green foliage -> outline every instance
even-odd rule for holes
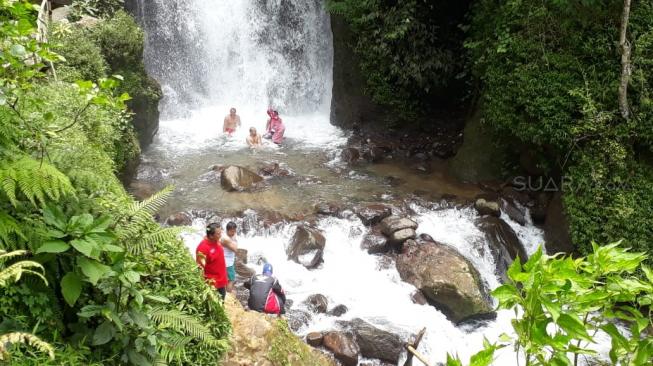
[[[518,317],[512,322],[516,337],[502,335],[503,346],[512,345],[528,365],[577,365],[580,357],[596,357],[596,352],[589,347],[595,340],[597,332],[602,331],[612,339],[609,357],[612,364],[629,365],[649,365],[653,360],[653,339],[645,330],[651,326],[653,319],[649,309],[653,301],[653,273],[650,268],[642,264],[646,258],[645,254],[631,252],[616,243],[604,246],[592,245],[592,253],[586,257],[575,259],[558,255],[551,257],[543,254],[541,248],[525,263],[516,260],[508,270],[509,282],[494,290],[492,294],[499,302],[499,309],[513,309]],[[628,325],[628,332],[619,331],[620,324]],[[646,275],[641,278],[636,273],[641,270]]]
[[[121,73],[118,71],[132,69],[142,64],[144,38],[144,34],[131,16],[123,11],[119,11],[110,19],[100,23],[90,29],[90,36],[100,48],[103,56],[109,66],[112,73]]]
[[[60,79],[70,82],[74,82],[78,80],[96,80],[106,77],[108,68],[102,54],[102,49],[88,35],[88,29],[77,27],[68,27],[67,31],[56,35],[54,40],[56,52],[65,56],[66,61],[58,65],[56,69],[57,74]]]
[[[271,332],[269,336],[271,344],[267,357],[271,361],[273,365],[283,366],[300,365],[326,365],[325,360],[317,357],[306,344],[296,337],[290,330],[289,326],[285,320],[280,319],[275,322],[275,329]]]
[[[7,252],[0,249],[0,288],[4,288],[20,280],[23,275],[31,275],[43,280],[47,283],[43,274],[43,266],[37,262],[26,260],[21,260],[11,264],[7,265],[7,261],[10,261],[15,258],[27,255],[28,251],[17,251]],[[8,332],[10,333],[0,334],[0,361],[7,360],[10,356],[9,348],[24,344],[28,345],[36,349],[40,352],[48,355],[50,359],[54,359],[54,348],[48,343],[43,341],[38,337],[30,333],[22,332]]]
[[[649,47],[653,38],[653,5],[650,1],[633,2],[628,37],[633,47],[633,75],[629,87],[629,101],[633,117],[624,121],[618,111],[618,87],[621,69],[618,45],[620,18],[623,1],[507,1],[500,4],[489,0],[477,2],[473,8],[470,35],[465,44],[470,54],[472,73],[483,85],[483,110],[487,123],[500,134],[518,141],[515,145],[526,146],[539,157],[538,165],[549,175],[556,177],[564,176],[572,188],[564,193],[564,206],[570,225],[572,238],[583,254],[591,253],[586,243],[596,240],[610,242],[623,238],[637,250],[650,251],[653,220],[651,210],[653,178],[650,165],[640,161],[641,151],[651,151],[653,138],[653,117],[650,97],[652,88],[653,58]]]
[[[12,363],[27,365],[130,364],[217,364],[225,351],[229,325],[220,300],[213,289],[206,285],[196,265],[178,237],[181,229],[163,229],[152,218],[171,192],[170,188],[142,203],[133,202],[116,178],[116,173],[138,154],[138,147],[125,103],[131,97],[120,89],[121,76],[105,77],[99,63],[93,64],[93,55],[71,57],[64,80],[53,81],[40,64],[20,59],[18,54],[6,56],[2,48],[5,68],[1,71],[0,137],[0,250],[11,249],[28,250],[36,255],[30,261],[10,265],[0,278],[2,284],[28,273],[34,274],[20,283],[0,288],[0,332],[10,334],[12,342],[21,341],[41,346],[29,333],[33,333],[54,345],[54,363],[28,348],[12,347]],[[10,42],[25,44],[25,50],[37,50],[53,60],[60,60],[46,45],[33,40],[34,20],[32,7],[26,3],[2,1],[0,7],[1,33]],[[109,27],[114,33],[95,28],[81,33],[95,44],[108,35],[114,36],[127,21],[124,14]],[[120,52],[141,52],[136,55],[112,54],[129,62],[138,61],[136,69],[142,71],[142,44],[135,49],[131,43]],[[75,43],[62,30],[56,37],[63,37],[61,52],[73,52]],[[99,77],[91,81],[71,81],[76,75]],[[78,43],[87,50],[102,49],[82,40]],[[144,78],[133,78],[129,87],[136,88]],[[50,286],[33,279],[42,276]],[[123,32],[135,33],[137,29],[131,26]]]
[[[73,21],[79,20],[84,15],[100,18],[109,18],[113,16],[124,7],[124,0],[74,0],[72,3],[72,9],[70,17]]]
[[[469,2],[424,1],[414,0],[395,2],[372,0],[365,1],[355,0],[330,0],[328,6],[330,11],[344,18],[349,24],[354,34],[353,48],[360,58],[360,67],[367,84],[367,92],[376,102],[390,107],[399,112],[399,116],[408,120],[426,113],[431,107],[432,99],[437,96],[445,100],[453,94],[455,103],[461,95],[455,91],[457,79],[463,77],[464,55],[461,49],[462,30],[458,27]]]

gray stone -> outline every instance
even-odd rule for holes
[[[356,343],[352,335],[340,332],[331,331],[324,334],[323,341],[324,347],[333,353],[334,357],[345,366],[357,366],[360,352],[360,348]]]
[[[221,174],[221,186],[227,191],[242,191],[253,187],[257,183],[263,181],[263,178],[251,171],[245,168],[237,166],[229,166],[224,169]]]
[[[391,216],[382,220],[380,224],[381,230],[384,235],[389,236],[396,232],[400,230],[409,229],[417,229],[418,225],[416,222],[410,219],[397,216]]]
[[[288,259],[300,264],[309,269],[312,269],[318,266],[322,261],[325,244],[326,240],[322,234],[318,229],[312,228],[305,225],[299,225],[290,243],[286,249],[286,252]]]
[[[407,229],[403,229],[395,232],[389,238],[391,242],[398,243],[402,243],[409,239],[413,239],[416,237],[416,233],[414,229],[408,228]]]
[[[401,278],[405,281],[413,285],[423,293],[430,304],[442,311],[450,320],[457,323],[467,318],[493,312],[489,297],[478,272],[471,263],[453,248],[443,244],[406,242],[402,254],[397,257],[396,266]]]
[[[328,306],[328,299],[324,295],[320,294],[315,294],[310,296],[304,301],[307,307],[316,313],[326,313]]]

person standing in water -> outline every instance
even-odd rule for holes
[[[233,293],[234,283],[236,279],[235,263],[236,257],[236,253],[238,249],[236,240],[237,224],[231,221],[226,225],[226,231],[227,235],[221,238],[221,243],[223,247],[225,260],[226,270],[228,280],[227,291]]]
[[[236,109],[232,107],[230,110],[230,114],[228,115],[224,118],[223,127],[223,132],[229,135],[231,135],[235,132],[237,128],[241,126],[241,122],[240,118],[236,113]]]
[[[203,270],[205,279],[209,281],[217,290],[224,301],[226,294],[226,288],[228,281],[224,252],[221,242],[222,230],[218,223],[211,223],[206,228],[206,236],[200,243],[196,249],[196,261]]]
[[[285,126],[277,111],[275,110],[268,110],[268,115],[271,117],[268,121],[266,128],[266,133],[263,137],[267,139],[271,139],[275,144],[280,145],[283,141],[283,136],[285,132]]]
[[[249,134],[247,138],[246,137],[246,142],[250,148],[260,148],[262,144],[262,139],[260,134],[258,134],[256,128],[252,127],[249,130]]]

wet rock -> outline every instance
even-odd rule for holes
[[[248,251],[247,249],[239,248],[238,249],[236,253],[236,258],[242,262],[242,263],[247,264],[248,262]]]
[[[435,242],[435,240],[429,234],[423,233],[419,235],[419,240],[426,242]]]
[[[331,331],[324,334],[323,341],[324,347],[331,351],[336,359],[341,362],[343,366],[357,366],[360,352],[360,348],[356,343],[352,335],[340,332]]]
[[[227,191],[242,191],[253,187],[257,183],[261,182],[263,178],[251,171],[245,168],[237,166],[228,166],[221,172],[221,187]]]
[[[243,281],[244,280],[248,280],[249,279],[256,274],[256,271],[252,268],[248,266],[239,259],[238,258],[235,262],[235,268],[237,276],[241,277]]]
[[[489,215],[497,217],[501,216],[500,215],[500,207],[498,202],[493,201],[489,201],[484,198],[478,198],[475,202],[474,206],[477,211],[480,215]]]
[[[510,186],[506,186],[501,191],[501,197],[505,199],[509,202],[514,204],[517,203],[523,206],[528,206],[532,201],[526,192],[518,190]]]
[[[378,269],[376,270],[385,270],[396,267],[395,266],[395,255],[393,254],[385,254],[378,256],[377,264],[376,268]]]
[[[403,243],[408,240],[410,239],[414,239],[416,237],[416,233],[414,229],[408,228],[407,229],[403,229],[395,232],[390,235],[389,237],[389,241],[393,243]]]
[[[299,331],[303,327],[308,325],[312,318],[312,315],[308,312],[303,310],[297,309],[293,309],[288,311],[285,317],[287,321],[290,328],[295,332]]]
[[[317,229],[309,227],[305,225],[299,225],[290,243],[286,249],[286,252],[288,259],[300,264],[309,269],[317,267],[322,261],[325,244],[325,239],[321,232]]]
[[[428,302],[426,298],[422,292],[418,290],[415,290],[411,295],[411,299],[413,303],[421,305],[425,305],[429,303]]]
[[[366,250],[370,254],[377,254],[386,253],[390,249],[387,245],[387,238],[381,234],[380,230],[376,227],[375,227],[367,233],[366,233],[361,242],[361,249]]]
[[[336,306],[327,312],[327,314],[332,316],[339,317],[347,313],[348,309],[345,305],[344,305],[341,304]]]
[[[374,163],[378,163],[382,161],[385,155],[385,150],[379,147],[371,147],[363,153],[363,158],[364,158],[370,162]]]
[[[471,263],[453,248],[439,243],[428,243],[418,244],[414,242],[405,242],[402,254],[397,257],[396,266],[402,280],[412,284],[424,294],[430,304],[442,311],[454,324],[468,317],[492,312],[489,297],[478,272]]]
[[[129,192],[133,195],[135,199],[141,201],[148,198],[157,192],[157,189],[151,184],[146,182],[138,181],[134,181],[129,184]]]
[[[269,176],[284,177],[292,175],[290,171],[286,169],[281,168],[278,162],[273,162],[265,165],[258,170],[258,174],[261,176]]]
[[[538,193],[535,200],[530,208],[530,215],[532,220],[534,224],[542,225],[545,223],[547,214],[548,206],[550,202],[550,198],[548,194],[544,193]]]
[[[185,212],[179,212],[168,217],[165,223],[169,226],[188,226],[192,224],[192,219],[191,215]]]
[[[220,173],[226,168],[222,165],[216,164],[210,167],[210,170],[214,172],[218,172]]]
[[[516,234],[508,224],[502,220],[498,218],[490,216],[484,216],[476,220],[476,225],[485,235],[486,240],[490,248],[491,254],[497,267],[497,273],[502,279],[504,283],[507,279],[506,272],[509,267],[518,255],[523,263],[528,257],[526,252]]]
[[[370,226],[374,225],[392,214],[392,209],[388,206],[381,204],[371,204],[364,206],[360,207],[356,207],[354,211],[361,220],[365,226]]]
[[[328,306],[328,299],[324,295],[320,294],[313,294],[308,297],[304,302],[309,309],[316,313],[326,313]]]
[[[415,221],[404,217],[395,216],[391,216],[382,220],[380,224],[381,230],[383,234],[389,236],[398,231],[406,229],[410,229],[414,230],[417,229],[418,225]]]
[[[349,147],[342,150],[341,155],[341,160],[347,163],[352,163],[358,161],[360,157],[360,154],[357,148]]]
[[[403,179],[392,176],[388,176],[384,178],[384,183],[387,184],[392,187],[397,187],[399,186],[405,182]]]
[[[567,253],[573,252],[574,248],[571,238],[569,224],[567,217],[564,211],[561,192],[557,192],[553,197],[547,208],[546,219],[544,225],[547,252],[552,254],[560,252]]]
[[[321,332],[312,332],[306,335],[306,342],[310,345],[314,347],[318,347],[322,345],[323,340],[324,336]]]
[[[244,308],[248,308],[248,302],[250,291],[246,288],[244,287],[243,283],[236,283],[234,287],[235,296],[238,301]]]
[[[387,361],[396,364],[403,350],[403,340],[397,335],[380,329],[361,319],[357,318],[347,322],[337,322],[341,325],[344,326],[354,334],[355,340],[359,347],[360,353],[363,357]]]
[[[338,216],[340,212],[341,209],[339,205],[335,203],[326,203],[322,202],[315,205],[315,212],[318,214],[330,216]]]
[[[219,172],[210,171],[203,174],[198,177],[198,181],[212,183],[219,182],[221,178],[221,176]]]
[[[506,214],[509,218],[523,226],[527,223],[525,212],[512,203],[511,203],[504,198],[500,199],[501,211]]]

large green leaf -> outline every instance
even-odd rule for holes
[[[61,253],[66,251],[70,248],[69,244],[63,241],[59,240],[55,240],[51,241],[45,242],[42,246],[37,249],[36,254],[45,253]]]
[[[114,336],[116,332],[114,326],[107,320],[102,323],[95,331],[93,335],[92,344],[95,345],[102,345],[108,343]]]
[[[75,239],[70,242],[70,243],[76,250],[85,255],[89,257],[94,257],[93,251],[97,249],[96,245],[92,242],[87,240],[79,239]]]
[[[76,302],[80,295],[81,294],[82,284],[81,278],[77,274],[73,272],[69,272],[62,278],[61,283],[61,291],[64,298],[68,305],[72,307]]]
[[[110,267],[100,263],[96,261],[85,258],[78,258],[78,264],[83,273],[87,276],[90,282],[94,285],[96,285],[100,278],[110,271]]]
[[[568,313],[561,313],[556,324],[571,336],[574,338],[579,339],[585,340],[589,342],[594,343],[592,338],[589,335],[586,328],[583,324],[577,317],[569,315]]]
[[[59,207],[55,206],[48,206],[43,209],[43,218],[45,222],[49,225],[53,226],[60,230],[65,231],[66,227],[66,221],[67,221],[65,216]]]

